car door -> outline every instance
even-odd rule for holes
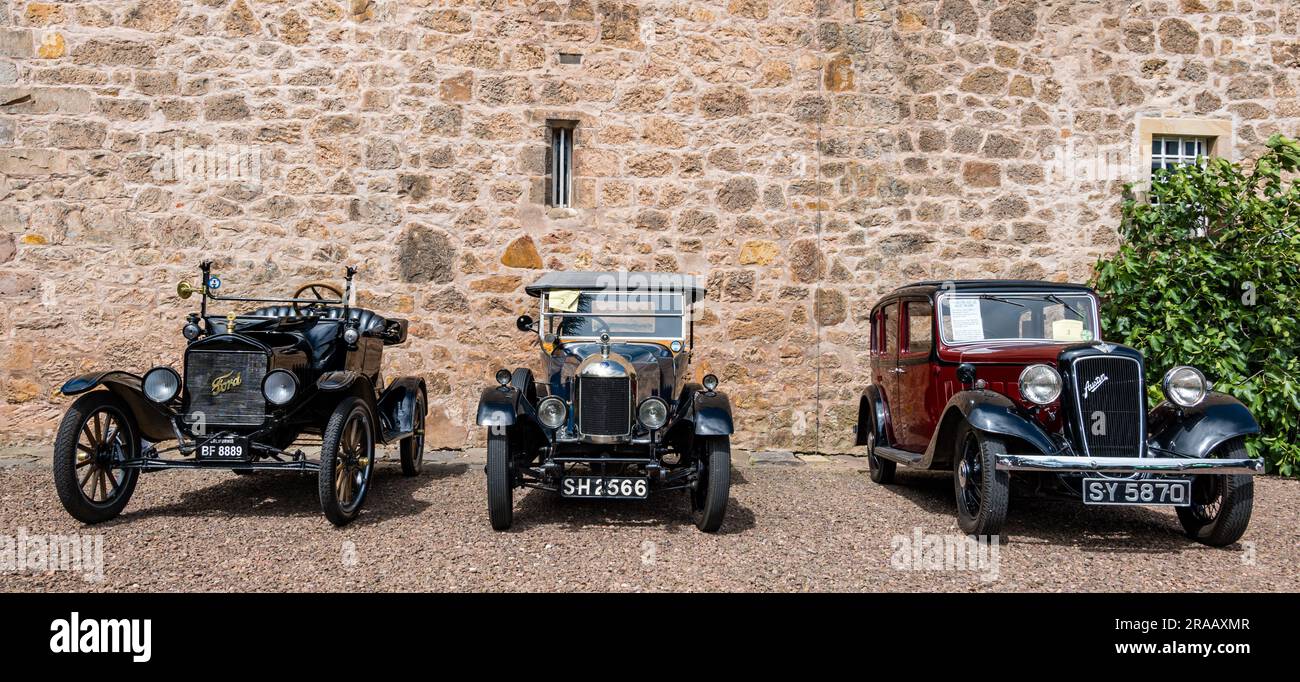
[[[892,412],[893,398],[896,387],[896,375],[899,346],[899,306],[896,301],[892,301],[877,309],[876,316],[873,320],[872,356],[873,372],[873,383],[877,386],[884,397],[885,407]]]
[[[925,299],[907,299],[900,302],[899,310],[901,314],[892,411],[896,446],[911,452],[925,452],[934,426],[932,417],[933,377],[932,351],[933,347],[933,316],[931,303]]]

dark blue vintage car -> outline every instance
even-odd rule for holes
[[[540,301],[539,320],[525,314],[516,320],[517,329],[538,335],[543,358],[539,376],[527,368],[498,370],[495,384],[482,392],[476,422],[488,428],[487,478],[489,516],[493,529],[505,530],[513,523],[513,489],[527,486],[574,498],[645,499],[651,492],[686,491],[698,529],[712,533],[722,525],[729,493],[732,416],[727,396],[717,390],[717,377],[706,374],[699,383],[688,382],[693,342],[693,311],[706,294],[703,284],[690,274],[554,272],[525,289]]]
[[[289,298],[255,298],[218,295],[219,280],[204,261],[199,288],[183,281],[176,290],[183,299],[199,293],[200,309],[189,315],[181,330],[187,341],[181,372],[166,365],[153,368],[141,376],[124,371],[98,371],[66,381],[61,393],[78,396],[64,417],[55,442],[53,468],[56,489],[67,512],[89,524],[117,517],[130,499],[140,473],[180,468],[227,469],[243,474],[261,471],[316,472],[322,511],[337,526],[357,517],[369,487],[377,443],[399,443],[403,473],[414,476],[421,470],[427,394],[422,378],[401,376],[384,386],[382,378],[382,348],[406,341],[408,322],[349,305],[355,268],[347,268],[344,289],[321,283],[304,285]],[[264,304],[246,313],[209,314],[208,301]]]

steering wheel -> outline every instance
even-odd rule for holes
[[[326,300],[343,300],[344,293],[333,285],[322,283],[309,283],[297,289],[291,298],[296,299],[302,298],[303,293],[310,293],[312,298],[316,299],[319,303],[310,303],[304,304],[295,300],[292,305],[296,315],[304,315],[303,308],[317,310],[324,307]]]

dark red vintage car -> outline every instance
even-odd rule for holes
[[[1243,439],[1260,428],[1245,406],[1230,396],[1214,392],[1200,371],[1188,366],[1170,367],[1163,380],[1165,400],[1148,412],[1145,366],[1138,350],[1102,342],[1096,294],[1085,286],[1036,281],[973,280],[915,283],[890,292],[871,310],[872,383],[861,398],[855,442],[867,447],[872,480],[884,484],[892,483],[897,463],[922,469],[952,470],[960,529],[972,535],[997,535],[1002,530],[1011,493],[1070,497],[1094,505],[1173,505],[1188,536],[1213,547],[1231,544],[1244,534],[1253,506],[1253,474],[1263,472],[1263,462],[1248,456]]]

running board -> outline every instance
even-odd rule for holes
[[[912,466],[918,464],[924,458],[924,453],[915,453],[888,447],[876,446],[873,452],[878,456],[897,463]]]

